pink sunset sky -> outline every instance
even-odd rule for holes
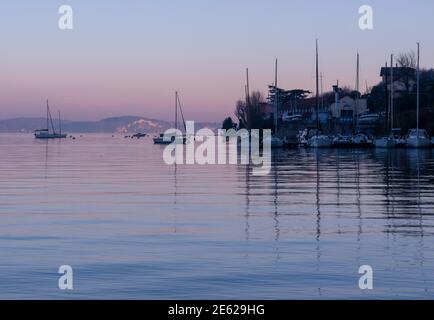
[[[391,54],[415,50],[417,40],[421,43],[421,62],[423,67],[434,67],[434,42],[432,38],[434,5],[432,1],[416,2],[400,0],[389,4],[385,1],[330,1],[232,0],[134,1],[70,0],[41,2],[4,0],[0,4],[1,35],[2,43],[0,54],[0,118],[44,116],[45,99],[49,99],[54,110],[60,109],[64,119],[79,120],[95,120],[111,116],[136,115],[167,120],[173,118],[173,91],[179,90],[186,118],[205,121],[221,121],[226,115],[233,115],[235,101],[244,95],[245,68],[249,66],[252,90],[260,90],[265,96],[267,87],[274,79],[274,58],[279,59],[279,86],[286,88],[305,88],[313,91],[315,83],[315,38],[319,38],[320,52],[320,70],[324,75],[324,91],[328,91],[338,79],[342,85],[355,86],[356,51],[360,52],[362,89],[366,80],[370,86],[379,82],[379,70]],[[57,27],[58,9],[61,4],[70,4],[74,11],[74,30],[62,31]],[[374,10],[374,31],[361,31],[358,26],[358,7],[364,4],[370,4]]]

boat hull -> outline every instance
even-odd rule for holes
[[[67,134],[59,134],[56,133],[52,134],[36,134],[34,135],[36,139],[62,139],[67,137]]]
[[[161,136],[159,137],[154,137],[153,140],[154,144],[168,145],[169,144],[186,144],[187,142],[187,138],[185,137],[174,139],[174,137],[173,136],[171,140],[166,140],[162,137]]]
[[[319,136],[314,136],[309,139],[308,142],[308,146],[312,148],[330,148],[332,145],[332,141],[328,136],[322,135],[317,135]]]
[[[153,140],[154,144],[156,144],[167,145],[172,143],[172,141],[166,141],[160,138],[154,138]]]
[[[422,137],[409,137],[407,140],[407,147],[410,148],[427,148],[431,146],[431,142],[428,138]]]
[[[282,148],[284,147],[284,143],[281,139],[276,137],[272,137],[271,140],[271,148]]]
[[[340,148],[350,148],[353,146],[352,142],[352,138],[348,136],[339,136],[335,138],[334,138],[332,143],[333,145],[333,147]]]
[[[353,144],[353,147],[360,148],[370,148],[374,146],[374,141],[364,133],[359,133],[354,136],[352,140]]]
[[[376,139],[374,143],[374,144],[376,148],[395,148],[397,145],[395,139],[387,137],[382,137],[384,138]]]

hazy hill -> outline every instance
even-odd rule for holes
[[[76,121],[62,120],[62,131],[70,133],[78,132],[85,133],[105,133],[103,132],[112,133],[118,132],[121,133],[134,133],[138,132],[147,133],[159,133],[173,126],[173,123],[166,121],[151,119],[145,117],[135,116],[121,116],[108,118],[97,121]],[[46,118],[14,118],[12,119],[0,120],[0,132],[33,132],[35,129],[46,128]],[[205,123],[195,123],[197,129],[204,127],[208,127],[212,129],[218,128],[220,124],[212,123]],[[57,120],[53,119],[56,130],[58,129],[58,124]]]

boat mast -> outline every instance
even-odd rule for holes
[[[418,41],[417,46],[417,134],[419,138],[419,115],[420,93],[420,69],[419,71],[420,65],[419,67],[420,59],[420,45]]]
[[[320,73],[320,87],[321,103],[321,110],[325,111],[324,110],[324,102],[323,85],[323,75],[321,71]]]
[[[385,105],[386,117],[386,123],[385,130],[386,130],[385,134],[387,134],[389,131],[390,108],[389,98],[388,87],[388,82],[389,84],[388,77],[388,64],[386,60],[385,65],[385,70],[384,74],[385,78],[385,101],[386,107]]]
[[[319,73],[318,56],[318,39],[316,39],[316,111],[317,129],[317,134],[320,129],[319,112],[319,76],[318,71]]]
[[[246,96],[247,122],[247,129],[250,130],[251,128],[251,116],[250,104],[250,100],[249,81],[249,70],[250,69],[246,68]]]
[[[178,93],[179,92],[175,91],[175,129],[178,129],[177,111],[178,109],[177,102],[178,104]]]
[[[60,109],[58,112],[59,129],[59,133],[61,134],[62,133],[61,122]]]
[[[46,129],[49,130],[49,113],[48,98],[46,101]]]
[[[53,134],[55,134],[55,130],[53,122],[51,115],[51,113],[49,108],[48,99],[47,100],[47,130],[48,128],[48,118],[49,118],[51,125],[52,131],[53,129]]]
[[[184,117],[182,108],[179,96],[179,95],[178,93],[177,98],[178,104],[182,119],[183,123],[184,130],[186,133],[186,124],[185,119]]]
[[[275,84],[274,82],[275,90],[275,95],[274,99],[275,104],[274,113],[274,135],[277,136],[278,124],[278,95],[277,78],[278,80],[277,71],[277,57],[275,60]]]
[[[393,68],[393,54],[391,54],[391,72],[390,70],[391,78],[391,86],[390,109],[390,117],[391,125],[390,123],[391,129],[391,133],[393,132],[394,124],[394,87]]]
[[[358,113],[359,95],[359,58],[359,54],[357,51],[357,55],[356,72],[356,95],[355,112],[354,116],[355,122],[355,129],[357,129],[358,123]]]
[[[334,85],[335,93],[335,109],[338,110],[339,110],[339,80],[337,80],[335,87]]]

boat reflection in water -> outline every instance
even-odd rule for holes
[[[265,299],[366,298],[367,292],[358,288],[360,265],[371,265],[374,271],[374,290],[369,291],[369,298],[432,298],[434,285],[434,254],[434,149],[297,148],[272,150],[270,174],[262,176],[252,175],[254,165],[166,165],[162,159],[160,146],[135,140],[114,139],[109,135],[90,134],[79,143],[68,140],[63,143],[30,143],[25,135],[0,135],[0,161],[3,173],[0,188],[5,190],[0,211],[4,223],[0,225],[2,258],[9,263],[1,267],[0,284],[12,290],[0,290],[0,298],[67,298],[68,294],[52,286],[52,268],[62,263],[64,255],[74,264],[80,286],[73,294],[77,298],[180,299],[184,298]],[[37,284],[29,292],[28,284]]]
[[[359,297],[359,293],[343,285],[362,264],[373,265],[378,278],[385,277],[377,287],[376,297],[388,297],[391,291],[398,296],[403,292],[415,297],[428,297],[429,288],[434,284],[434,277],[426,271],[434,267],[434,256],[429,254],[429,244],[434,245],[434,220],[432,214],[434,207],[434,154],[432,150],[381,149],[314,149],[274,150],[271,175],[263,177],[252,176],[250,171],[246,169],[244,179],[240,170],[239,178],[246,184],[245,197],[245,226],[246,240],[268,239],[266,227],[269,226],[269,237],[274,233],[274,243],[269,244],[275,252],[275,260],[282,264],[275,272],[281,276],[280,280],[291,289],[300,290],[303,281],[317,286],[308,289],[308,296],[339,297],[345,292],[344,296]],[[341,279],[341,283],[332,283],[331,279]],[[283,266],[286,262],[287,274]]]

